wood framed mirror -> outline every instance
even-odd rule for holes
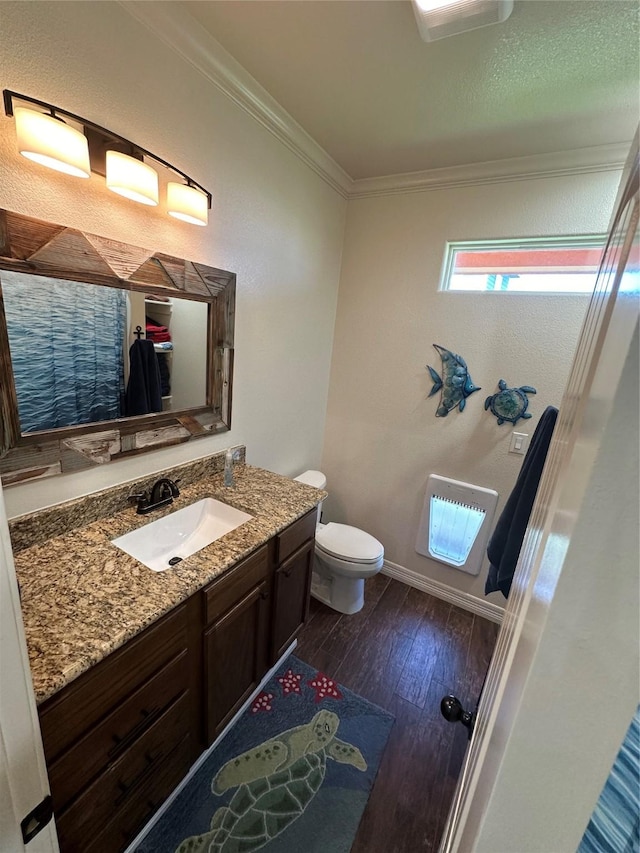
[[[0,476],[6,485],[86,468],[229,429],[231,421],[235,295],[236,277],[233,273],[0,209]]]

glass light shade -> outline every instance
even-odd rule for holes
[[[196,188],[185,184],[174,182],[167,182],[167,197],[168,213],[174,217],[194,225],[208,225],[208,198],[203,192]]]
[[[19,153],[24,156],[47,167],[78,177],[88,178],[90,174],[88,143],[84,134],[52,116],[22,107],[15,107],[14,112]]]
[[[116,151],[108,150],[106,154],[106,184],[109,189],[129,199],[148,205],[158,205],[158,174],[152,167],[133,157]]]
[[[414,0],[421,11],[428,12],[445,7],[461,5],[461,0]],[[463,0],[462,3],[464,6]]]
[[[421,37],[424,41],[429,42],[485,26],[504,22],[510,15],[513,9],[514,0],[412,0],[415,15]]]

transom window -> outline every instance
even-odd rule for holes
[[[447,244],[440,289],[450,291],[562,294],[592,293],[606,240],[606,234],[552,238],[531,238],[474,242],[451,242]]]

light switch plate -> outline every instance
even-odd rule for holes
[[[528,442],[529,435],[527,434],[516,432],[512,432],[509,452],[511,453],[523,455],[525,454]]]

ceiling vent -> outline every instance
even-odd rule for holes
[[[513,0],[412,0],[413,7],[421,37],[426,43],[488,25],[504,22],[513,11]]]

